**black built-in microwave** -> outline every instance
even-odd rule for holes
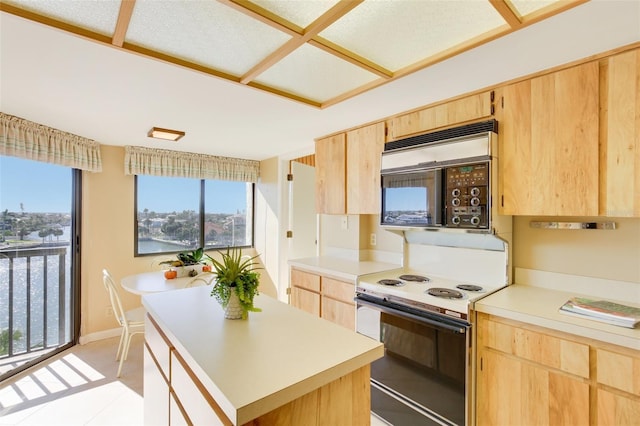
[[[471,134],[459,136],[453,138],[412,145],[388,148],[382,155],[381,164],[381,225],[386,227],[409,228],[454,228],[476,230],[489,230],[491,226],[491,154],[493,137],[498,124],[493,120],[468,129]]]

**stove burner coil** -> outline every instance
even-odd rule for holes
[[[402,286],[405,284],[401,282],[401,281],[393,279],[383,279],[378,281],[378,284],[389,286]]]
[[[425,283],[430,281],[430,278],[423,276],[419,275],[408,274],[399,276],[399,279],[404,281],[419,282]]]
[[[451,299],[460,299],[464,296],[462,293],[456,290],[445,288],[431,288],[427,290],[427,294],[437,297]]]
[[[469,284],[459,284],[461,285],[457,285],[456,288],[463,290],[476,292],[481,291],[484,289],[480,286]]]

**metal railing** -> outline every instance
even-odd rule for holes
[[[64,246],[0,250],[0,359],[15,357],[60,346],[68,342],[68,314],[67,309],[68,292],[66,280],[68,267],[66,260],[68,245]]]

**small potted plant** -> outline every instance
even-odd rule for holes
[[[258,290],[260,273],[255,272],[255,266],[259,264],[253,260],[259,256],[249,257],[243,257],[240,249],[234,248],[227,248],[226,253],[221,253],[222,258],[220,262],[206,255],[211,261],[214,273],[216,277],[211,293],[222,306],[225,310],[225,318],[230,319],[246,319],[249,312],[260,312],[261,310],[253,305],[254,297],[259,294]]]
[[[171,269],[177,270],[177,277],[194,276],[203,271],[206,263],[204,249],[201,247],[192,251],[186,251],[178,253],[175,260],[167,260],[159,263],[169,265]]]

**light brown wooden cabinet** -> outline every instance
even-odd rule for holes
[[[501,100],[496,115],[500,124],[499,168],[500,213],[507,215],[598,216],[599,112],[599,66],[595,61],[580,65],[544,75],[503,87],[500,91]]]
[[[387,120],[388,133],[387,138],[387,142],[436,129],[489,117],[493,115],[493,106],[494,92],[483,92],[448,102],[393,117]]]
[[[291,268],[291,305],[310,313],[355,331],[355,304],[354,300],[355,292],[355,287],[354,283],[338,280],[293,268]]]
[[[619,217],[640,217],[640,48],[606,58],[600,63],[601,83],[601,107],[600,116],[601,124],[600,191],[600,214],[604,216]]]
[[[640,414],[640,352],[604,343],[485,314],[479,313],[477,323],[478,336],[476,406],[476,425],[528,424],[545,425],[615,425],[636,424]]]
[[[346,214],[346,134],[342,133],[330,137],[317,140],[315,144],[316,168],[315,178],[316,180],[316,210],[318,213],[331,214]]]
[[[316,140],[316,212],[327,214],[376,214],[380,212],[380,157],[384,148],[385,132],[385,125],[382,121],[374,124],[322,139]]]

